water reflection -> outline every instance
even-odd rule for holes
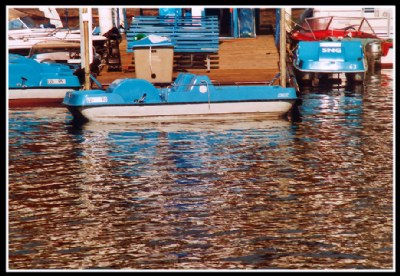
[[[393,269],[392,228],[392,145],[393,117],[391,75],[383,74],[373,78],[364,91],[303,91],[303,104],[297,107],[302,120],[293,122],[282,120],[266,121],[242,120],[186,124],[86,124],[81,126],[71,125],[71,116],[63,109],[37,109],[9,110],[9,268],[15,269],[295,269]]]

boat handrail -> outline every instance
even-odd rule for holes
[[[47,36],[54,36],[54,34],[62,30],[64,30],[64,28],[62,27],[58,27],[48,33]]]
[[[214,86],[234,85],[238,86],[243,85],[253,85],[251,84],[258,85],[266,85],[271,86],[276,78],[274,78],[273,81],[251,81],[233,82],[221,83],[218,81],[214,81],[208,82],[204,80],[201,80],[201,82],[197,84],[179,84],[173,83],[173,84],[166,87],[169,91],[172,87],[176,88],[181,87],[194,87],[201,86],[205,84],[207,84],[207,88],[211,83]]]
[[[168,89],[170,89],[172,87],[176,88],[179,87],[195,87],[204,85],[205,82],[207,84],[207,88],[209,83],[204,80],[200,80],[202,81],[198,84],[177,84],[173,83],[172,85],[165,87]]]
[[[210,93],[209,84],[206,80],[202,80],[201,79],[200,84],[204,84],[205,83],[207,87],[208,99],[208,108],[210,111]],[[202,91],[201,91],[199,92],[204,92]]]
[[[246,82],[235,82],[233,83],[237,85],[250,84],[261,84],[270,85],[270,82],[268,81],[248,81]]]

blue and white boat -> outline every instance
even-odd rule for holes
[[[67,93],[63,102],[77,121],[118,122],[142,122],[146,121],[159,122],[215,119],[219,120],[227,116],[238,116],[238,114],[245,114],[251,117],[283,117],[291,108],[297,98],[295,88],[284,88],[280,86],[264,85],[226,85],[215,86],[207,76],[184,73],[180,73],[170,87],[157,88],[145,79],[117,79],[105,90],[72,91]]]
[[[14,54],[8,54],[8,99],[10,107],[21,106],[49,105],[54,104],[61,105],[63,99],[67,91],[78,90],[82,87],[77,76],[73,75],[73,70],[66,65],[49,63],[41,63],[35,60]]]
[[[368,68],[367,61],[364,52],[362,42],[359,40],[343,41],[300,41],[294,53],[293,64],[298,79],[303,80],[311,80],[317,76],[333,74],[339,74],[344,73],[349,80],[354,81],[363,81],[366,72]]]

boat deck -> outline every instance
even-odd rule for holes
[[[261,35],[254,38],[227,39],[221,38],[220,43],[220,47],[218,55],[218,69],[211,69],[208,73],[207,69],[193,69],[191,68],[183,69],[187,72],[207,75],[213,81],[223,84],[241,83],[246,82],[250,83],[255,82],[269,82],[274,78],[279,71],[278,63],[279,59],[279,54],[276,48],[273,35]],[[119,45],[120,49],[122,67],[122,71],[108,71],[107,67],[104,67],[97,79],[103,87],[107,87],[114,80],[120,78],[135,78],[134,65],[132,61],[134,57],[134,53],[127,53],[126,49],[127,41],[124,37]],[[172,75],[174,79],[183,70],[174,70]],[[279,80],[274,83],[278,84]]]

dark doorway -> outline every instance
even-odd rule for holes
[[[230,9],[215,9],[211,8],[209,9],[205,9],[205,15],[208,16],[217,16],[219,20],[220,32],[219,36],[224,37],[231,37],[233,36],[232,31],[232,15],[230,11]]]

